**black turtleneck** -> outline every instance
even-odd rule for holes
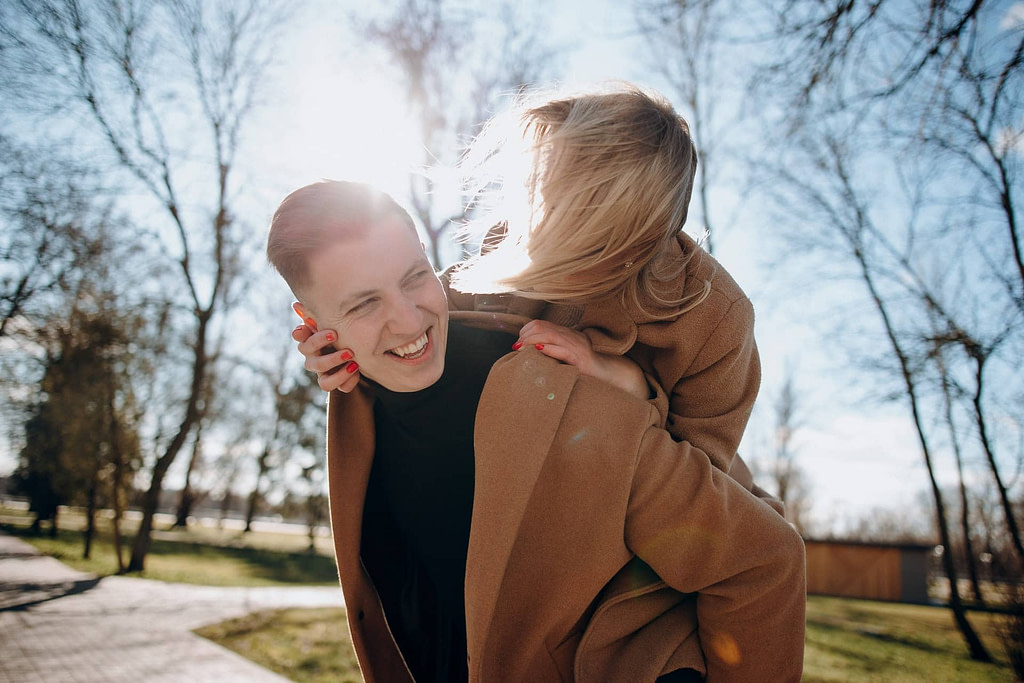
[[[473,429],[477,405],[487,376],[494,361],[511,351],[515,336],[506,333],[481,330],[450,323],[444,373],[437,383],[419,392],[395,393],[373,383],[376,448],[364,510],[363,557],[379,594],[392,631],[416,681],[462,681],[467,679],[464,592],[465,569],[473,500],[474,476]]]

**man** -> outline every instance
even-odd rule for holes
[[[704,453],[667,435],[656,408],[533,351],[505,355],[519,320],[508,315],[462,313],[451,323],[444,293],[425,256],[409,216],[386,195],[359,184],[326,181],[298,189],[283,200],[271,223],[267,257],[290,285],[305,318],[337,333],[337,346],[349,350],[363,378],[351,393],[332,392],[328,408],[328,449],[331,513],[336,555],[354,647],[366,680],[657,681],[708,679],[798,681],[802,666],[805,593],[802,540],[775,512],[713,466]]]

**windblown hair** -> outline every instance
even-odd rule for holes
[[[300,188],[287,195],[277,208],[270,224],[266,248],[268,261],[288,284],[294,294],[301,299],[298,293],[309,285],[309,257],[333,244],[363,233],[372,225],[384,220],[398,218],[415,232],[415,226],[409,214],[389,195],[366,184],[345,181],[323,180]]]
[[[664,98],[627,84],[606,92],[595,92],[532,104],[526,101],[513,111],[511,122],[495,119],[473,145],[465,163],[483,172],[477,179],[481,206],[488,214],[475,226],[493,226],[480,254],[454,273],[451,286],[469,292],[513,291],[524,297],[562,303],[580,302],[617,293],[659,317],[668,319],[700,303],[710,290],[710,283],[687,297],[664,286],[684,270],[689,257],[668,259],[667,244],[676,239],[686,220],[698,160],[687,124]],[[499,129],[510,122],[518,136]],[[518,171],[507,163],[510,158],[520,165]],[[513,196],[522,187],[524,195]]]

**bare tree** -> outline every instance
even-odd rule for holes
[[[82,179],[88,176],[84,167],[76,167],[66,159],[48,159],[36,148],[21,144],[0,134],[0,307],[0,338],[9,335],[11,325],[34,299],[60,289],[73,288],[78,271],[97,255],[98,245],[95,240],[94,224],[105,219],[107,212],[92,195],[93,191]]]
[[[289,460],[295,460],[299,452],[309,452],[318,442],[317,431],[308,429],[306,421],[310,409],[319,406],[315,399],[318,389],[305,371],[297,371],[287,361],[294,353],[289,344],[281,349],[277,362],[265,368],[252,368],[259,376],[272,399],[269,408],[270,412],[263,423],[260,452],[256,460],[257,469],[256,480],[247,499],[245,519],[245,531],[249,533],[258,508],[266,494],[266,485],[273,471]]]
[[[985,604],[977,564],[978,558],[973,546],[972,532],[970,516],[970,508],[960,434],[954,412],[955,398],[956,391],[951,380],[943,354],[945,349],[937,344],[935,360],[942,389],[942,403],[944,420],[949,431],[950,443],[955,459],[957,471],[960,511],[961,534],[963,539],[964,558],[975,602]]]
[[[877,320],[885,351],[876,368],[895,381],[900,390],[892,395],[905,402],[915,431],[935,504],[936,525],[945,551],[941,557],[950,583],[950,608],[973,659],[990,662],[990,656],[967,619],[957,585],[951,536],[943,493],[936,474],[936,457],[929,428],[926,369],[921,360],[927,354],[914,344],[922,336],[912,329],[908,332],[907,306],[899,306],[904,299],[899,293],[906,285],[906,272],[894,273],[889,260],[890,245],[884,231],[874,224],[870,204],[857,186],[850,141],[860,139],[854,134],[841,139],[827,130],[815,129],[812,137],[800,139],[798,147],[803,161],[796,164],[797,155],[770,170],[774,177],[782,181],[783,191],[777,199],[786,205],[786,215],[800,223],[827,231],[833,237],[832,254],[848,259],[855,267]],[[814,172],[804,175],[796,175],[806,167]]]
[[[807,514],[809,506],[809,496],[805,473],[796,461],[798,453],[794,441],[794,436],[803,423],[799,394],[796,386],[795,371],[788,368],[782,384],[772,403],[774,415],[774,445],[773,456],[766,469],[771,482],[774,483],[776,496],[786,504],[786,517],[802,534],[807,531]]]
[[[444,0],[401,0],[387,17],[366,22],[355,20],[369,44],[378,47],[396,68],[405,87],[407,101],[420,124],[424,173],[410,174],[409,195],[412,212],[428,235],[431,259],[438,269],[444,265],[442,246],[450,230],[467,217],[467,200],[456,189],[454,197],[438,196],[445,192],[452,193],[428,169],[455,165],[461,151],[504,97],[517,94],[547,72],[555,51],[545,45],[538,15],[529,16],[529,5],[504,1],[490,11]]]
[[[1019,387],[1024,271],[1021,267],[1019,143],[1022,137],[1024,24],[1007,20],[1005,5],[981,1],[915,3],[899,0],[859,3],[831,0],[819,3],[788,3],[775,14],[776,30],[754,88],[773,111],[768,131],[787,133],[786,144],[767,151],[766,198],[795,229],[788,236],[806,252],[823,248],[835,263],[850,265],[879,324],[872,356],[871,377],[890,380],[885,386],[908,407],[928,473],[955,618],[974,659],[988,658],[964,616],[957,589],[953,539],[948,526],[946,505],[934,472],[944,455],[960,464],[983,461],[1019,566],[1024,556],[1012,493],[1002,470],[1009,463],[1013,432],[996,434],[993,423],[1020,424]],[[962,486],[959,495],[965,543],[970,544],[967,493]]]
[[[722,206],[713,204],[711,194],[727,164],[717,164],[727,150],[723,149],[736,127],[741,83],[737,83],[737,58],[739,38],[733,35],[730,20],[737,17],[735,3],[721,0],[635,0],[634,11],[637,24],[649,47],[645,60],[651,70],[664,78],[671,93],[682,106],[681,110],[688,123],[699,157],[695,182],[695,200],[699,203],[705,248],[713,253],[715,238],[720,231],[715,216]]]
[[[202,388],[208,371],[212,324],[222,312],[235,273],[233,256],[244,237],[233,206],[238,195],[232,176],[245,125],[253,110],[256,92],[273,49],[273,32],[283,18],[267,0],[212,5],[192,0],[168,0],[156,3],[134,1],[24,0],[15,4],[17,14],[5,29],[10,60],[32,55],[38,68],[23,75],[38,80],[59,115],[80,117],[97,136],[89,139],[113,160],[114,167],[150,200],[149,219],[161,221],[156,230],[177,267],[180,303],[172,312],[187,333],[188,360],[182,364],[186,389],[165,412],[177,414],[177,422],[152,463],[149,488],[144,499],[142,521],[134,543],[129,570],[142,570],[149,549],[153,520],[166,475],[202,413]]]
[[[906,89],[913,89],[920,80],[938,71],[957,70],[947,60],[948,52],[958,45],[969,43],[985,12],[999,11],[995,3],[982,0],[929,1],[914,4],[905,0],[874,0],[860,3],[847,0],[828,0],[811,4],[789,0],[773,6],[774,26],[770,60],[761,75],[782,91],[787,105],[794,107],[809,104],[820,92],[829,91],[829,105],[838,111],[862,100],[897,97]],[[888,49],[879,53],[882,40]]]

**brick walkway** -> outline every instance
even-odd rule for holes
[[[39,555],[31,545],[0,532],[0,672],[0,682],[23,683],[177,681],[241,681],[256,683],[282,682],[288,680],[192,633],[192,629],[263,609],[284,607],[342,606],[340,587],[254,588],[224,588],[187,585],[113,576],[100,579],[71,569],[55,559]]]

